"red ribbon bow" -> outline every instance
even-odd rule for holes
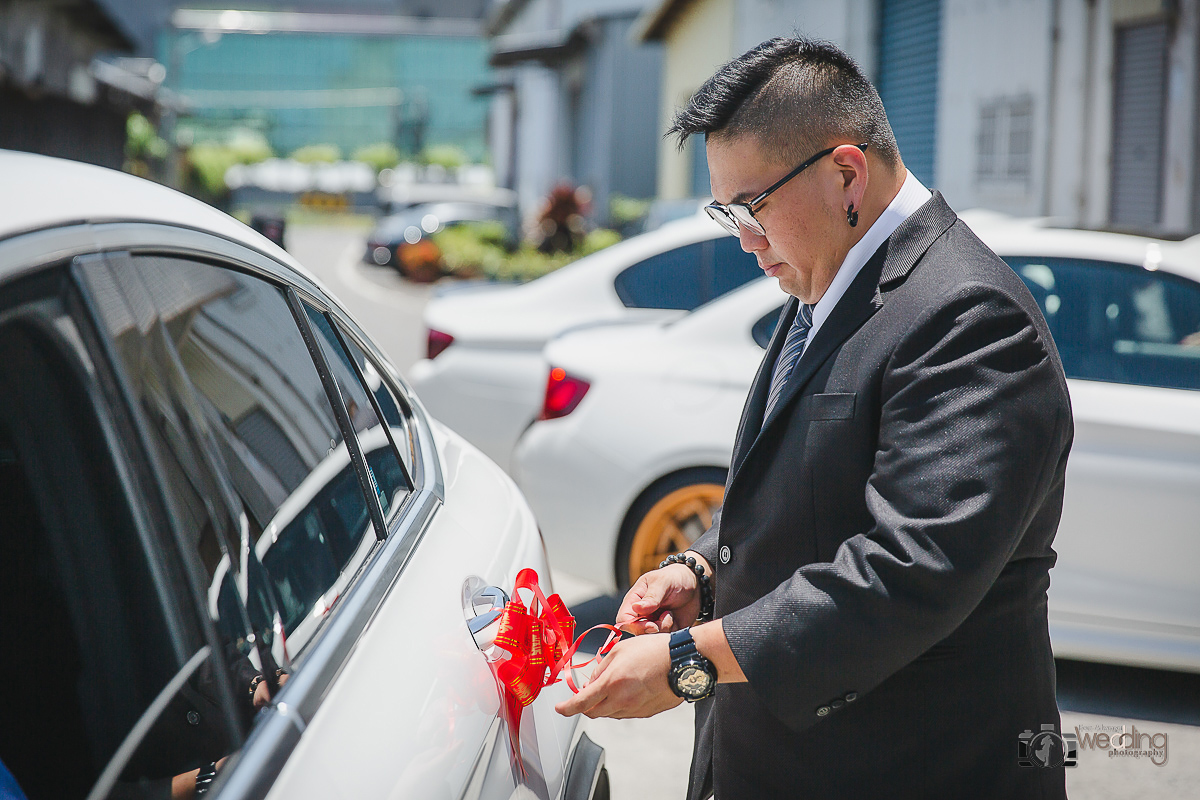
[[[534,701],[543,688],[558,682],[560,673],[567,667],[566,682],[573,692],[579,691],[569,670],[582,669],[607,654],[621,638],[621,632],[612,625],[597,625],[573,639],[576,622],[557,593],[546,598],[541,588],[536,570],[525,568],[518,573],[511,598],[500,615],[494,645],[508,653],[508,658],[489,658],[489,665],[502,689],[504,712],[508,727],[513,754],[520,765],[519,731],[522,710]],[[574,664],[571,660],[587,634],[601,627],[612,632],[597,654],[585,662]],[[533,594],[527,606],[519,594],[522,588]]]

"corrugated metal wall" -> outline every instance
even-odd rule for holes
[[[909,170],[928,186],[936,181],[935,168],[939,48],[941,20],[941,0],[880,0],[880,40],[879,73],[876,83],[898,143],[902,158]]]
[[[1163,183],[1163,157],[1168,27],[1163,23],[1117,28],[1115,40],[1113,86],[1113,142],[1111,220],[1117,226],[1155,225],[1160,221]]]

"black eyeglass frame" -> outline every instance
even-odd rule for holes
[[[755,210],[774,192],[813,164],[843,145],[839,144],[821,151],[815,154],[747,203],[731,203],[727,205],[715,202],[705,206],[705,210],[712,219],[720,224],[734,236],[740,236],[740,227],[744,226],[760,235],[766,235],[765,229],[755,216]],[[745,209],[746,219],[741,219],[732,212],[734,208]],[[865,152],[870,143],[852,145]]]

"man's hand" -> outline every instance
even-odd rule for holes
[[[683,700],[672,692],[667,682],[667,675],[670,668],[669,637],[665,635],[647,635],[625,640],[617,644],[603,660],[593,674],[591,682],[575,696],[558,704],[555,709],[565,717],[582,713],[591,718],[606,717],[621,719],[649,717],[679,705]]]
[[[653,570],[641,576],[626,595],[616,617],[616,627],[634,634],[669,632],[687,627],[694,623],[700,612],[700,600],[699,583],[695,573],[685,565],[676,564],[661,569]]]

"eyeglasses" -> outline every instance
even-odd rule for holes
[[[705,210],[711,218],[720,224],[734,236],[740,236],[739,228],[743,227],[760,235],[766,235],[766,231],[755,216],[755,210],[762,205],[770,195],[804,170],[825,156],[831,154],[840,144],[821,151],[805,161],[763,192],[747,203],[731,203],[727,205],[715,202],[706,206]],[[865,152],[868,143],[854,145]]]

